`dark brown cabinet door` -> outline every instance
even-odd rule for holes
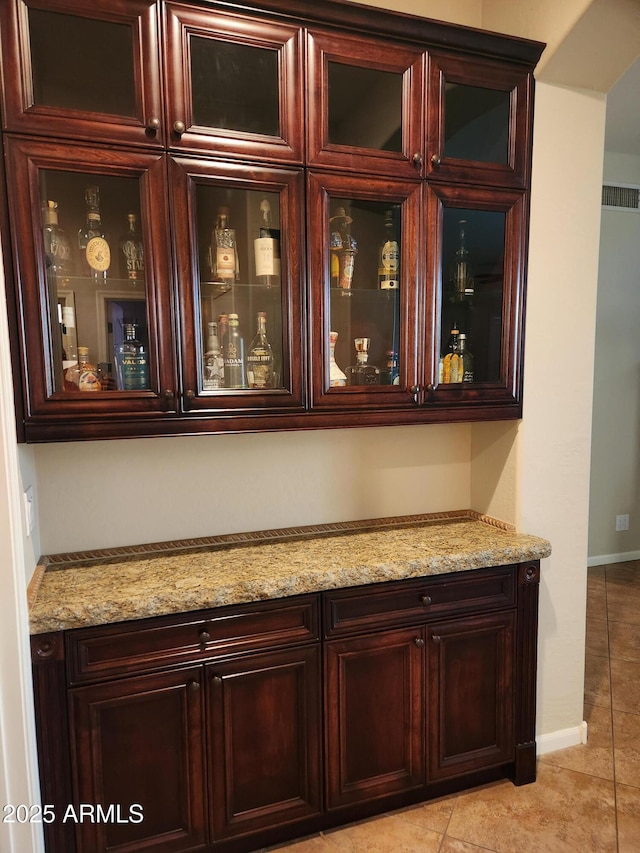
[[[48,136],[149,146],[163,144],[163,113],[161,92],[157,6],[154,0],[129,0],[125,3],[114,3],[110,0],[95,0],[90,5],[82,0],[9,0],[3,6],[10,9],[3,17],[1,32],[4,70],[3,98],[5,129]]]
[[[320,648],[316,646],[272,652],[210,665],[207,669],[208,699],[208,725],[211,778],[210,816],[214,841],[308,818],[321,812],[321,775]]]
[[[202,686],[203,668],[195,668],[139,677],[88,687],[74,689],[70,692],[71,714],[71,734],[77,802],[75,806],[77,815],[83,803],[93,810],[93,821],[87,812],[77,826],[77,853],[94,853],[141,850],[157,853],[174,853],[204,849],[206,844],[204,747],[203,738],[204,690]]]
[[[519,67],[490,60],[430,54],[429,71],[426,175],[432,179],[482,183],[497,186],[527,186],[529,179],[530,166],[532,77],[528,72]]]
[[[303,155],[302,45],[300,28],[236,14],[192,8],[168,3],[165,7],[167,104],[169,145],[188,151],[202,150],[219,155],[273,162],[301,163]]]
[[[423,628],[390,630],[381,634],[327,643],[325,653],[325,701],[327,797],[327,808],[334,808],[415,789],[424,784],[424,722],[423,699],[424,669]]]
[[[514,761],[514,635],[515,613],[506,613],[431,625],[427,627],[427,738],[427,778],[430,782]]]
[[[27,410],[37,439],[39,424],[49,439],[55,436],[55,423],[70,431],[72,420],[111,421],[122,415],[168,415],[174,410],[175,368],[175,342],[172,326],[169,238],[165,161],[163,153],[126,152],[67,144],[53,145],[44,141],[9,138],[6,144],[15,258],[20,258],[20,300],[25,364]],[[125,363],[127,326],[133,326],[138,347],[134,362]],[[124,251],[130,238],[130,216],[138,232],[131,252]],[[81,371],[81,348],[85,348],[92,370]]]

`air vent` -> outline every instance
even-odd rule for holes
[[[613,209],[640,212],[640,186],[632,185],[603,185],[602,190],[602,207],[606,209]]]

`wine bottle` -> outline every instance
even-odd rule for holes
[[[256,276],[259,283],[268,287],[272,286],[280,281],[280,261],[279,230],[274,230],[272,226],[271,207],[268,199],[264,198],[260,204],[261,223],[258,236],[254,241],[254,252]]]

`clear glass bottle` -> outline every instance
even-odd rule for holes
[[[391,209],[386,211],[384,225],[384,231],[379,250],[378,273],[378,280],[379,288],[383,290],[395,290],[399,288],[399,245],[394,232],[393,212]]]
[[[62,322],[61,326],[62,344],[62,358],[63,376],[67,370],[77,364],[78,360],[77,345],[77,339],[75,323],[75,312],[73,306],[62,306],[61,310]]]
[[[266,389],[275,387],[274,376],[274,354],[266,332],[266,312],[259,312],[257,316],[257,332],[247,352],[246,359],[246,378],[248,387],[252,389]]]
[[[353,278],[355,259],[357,252],[357,242],[351,235],[352,216],[348,216],[344,207],[338,207],[330,220],[330,262],[331,286],[339,288],[350,295]]]
[[[212,232],[209,254],[209,261],[212,281],[224,284],[229,287],[238,280],[238,255],[235,229],[231,228],[229,222],[229,209],[225,207],[218,207],[216,223]]]
[[[271,205],[265,197],[260,204],[261,223],[258,236],[254,241],[254,253],[256,273],[256,277],[259,283],[267,287],[275,286],[280,280],[280,261],[279,230],[273,229],[272,224]]]
[[[329,383],[330,387],[342,387],[346,385],[346,375],[338,365],[335,359],[335,349],[338,337],[338,332],[331,331],[329,337]]]
[[[144,280],[145,269],[144,250],[142,239],[137,226],[137,215],[130,212],[127,216],[128,224],[128,229],[121,237],[119,241],[119,263],[120,277],[134,283]]]
[[[361,337],[354,340],[357,360],[355,365],[352,365],[346,368],[346,384],[350,386],[359,385],[369,385],[380,384],[380,372],[379,368],[368,363],[368,356],[370,344],[370,338]]]
[[[101,380],[96,366],[89,361],[89,348],[82,346],[78,346],[77,350],[78,354],[78,362],[67,369],[64,375],[64,391],[89,392],[98,392],[102,390]]]
[[[42,202],[42,214],[44,247],[47,267],[47,271],[60,276],[69,275],[71,259],[71,246],[65,233],[58,223],[58,207],[57,202],[50,200]]]
[[[118,390],[131,391],[147,390],[149,386],[148,355],[143,343],[137,338],[137,325],[133,322],[125,323],[123,327],[125,336],[123,342],[115,348],[116,381]]]
[[[459,354],[461,361],[461,368],[459,368],[459,376],[458,381],[463,382],[474,382],[474,359],[472,353],[466,348],[466,335],[462,332],[459,336]]]
[[[454,321],[451,330],[446,352],[440,357],[439,372],[439,384],[448,384],[452,381],[451,378],[452,358],[454,354],[457,356],[459,350],[458,341],[460,333],[457,323]],[[457,361],[455,365],[457,371]]]
[[[219,315],[218,326],[218,336],[220,345],[220,349],[223,359],[225,355],[228,336],[229,319],[228,314],[224,313]]]
[[[397,353],[393,350],[388,350],[386,353],[386,367],[380,369],[380,380],[381,384],[390,385],[399,384],[399,379],[398,358]]]
[[[229,326],[224,354],[224,368],[225,388],[232,389],[243,389],[247,388],[244,339],[239,326],[239,319],[237,314],[233,313],[229,315]]]
[[[203,360],[203,390],[207,391],[212,390],[216,390],[224,387],[224,361],[221,351],[218,333],[218,323],[214,321],[210,321],[207,325],[208,331],[206,345],[206,349]]]
[[[472,268],[469,259],[469,252],[466,246],[466,220],[462,219],[459,223],[458,247],[455,254],[455,259],[451,265],[449,273],[450,301],[459,302],[471,299],[474,295],[475,285]]]
[[[78,236],[78,243],[81,254],[81,260],[82,274],[92,278],[97,284],[106,282],[108,272],[111,262],[111,252],[109,242],[101,223],[99,190],[98,186],[93,185],[86,188],[85,192],[86,214],[86,223],[84,228],[79,229]]]

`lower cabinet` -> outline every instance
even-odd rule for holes
[[[244,853],[364,816],[506,776],[521,784],[535,781],[535,707],[538,562],[411,579],[167,617],[33,636],[32,651],[43,806],[50,803],[57,820],[44,827],[47,853],[178,853],[185,851]],[[74,818],[63,821],[70,808]]]

